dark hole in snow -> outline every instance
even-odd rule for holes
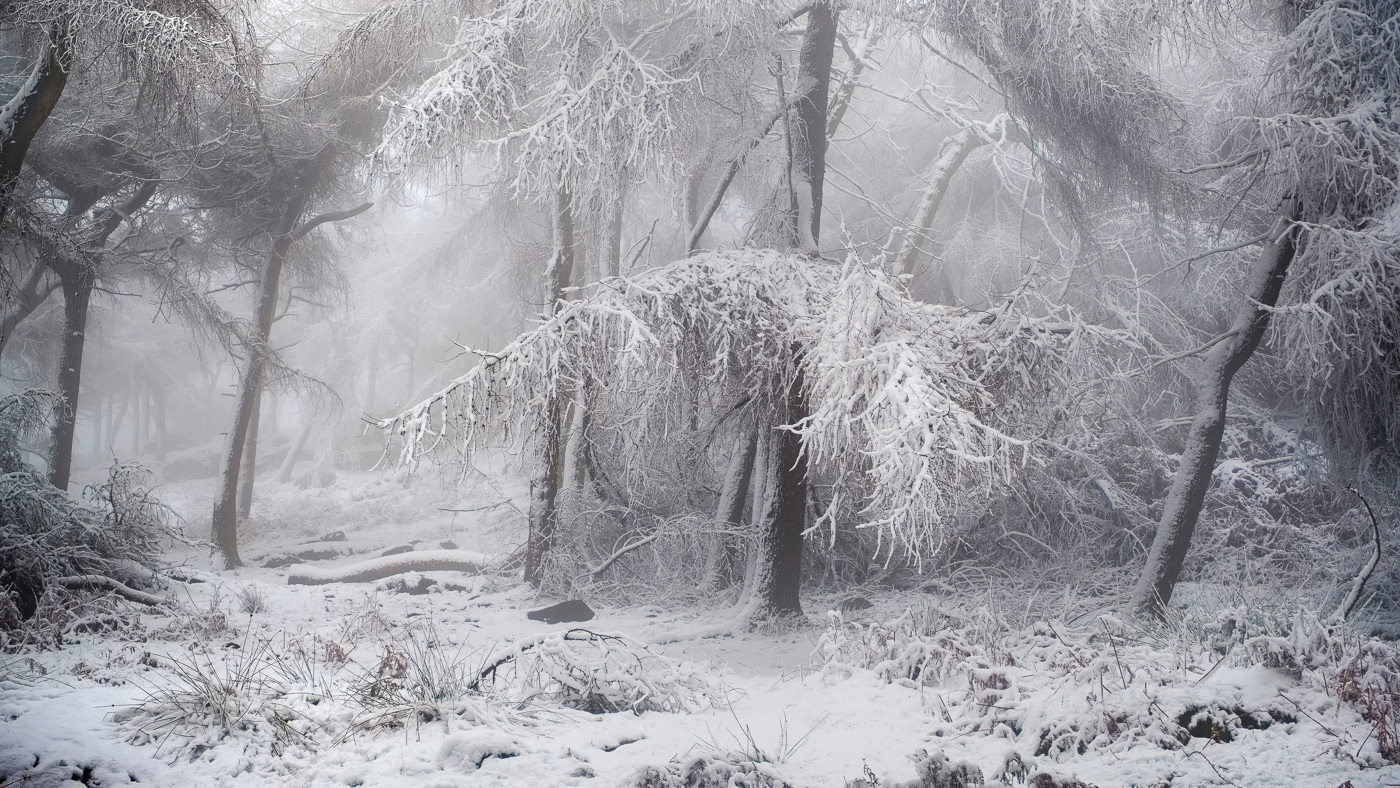
[[[458,545],[454,541],[450,540],[444,540],[439,543],[439,547],[442,549],[448,549],[452,550],[458,548]]]
[[[305,561],[316,561],[333,559],[341,555],[338,550],[327,548],[309,548],[295,552],[294,556]]]
[[[1204,738],[1219,742],[1229,742],[1233,740],[1235,729],[1264,730],[1278,722],[1289,723],[1296,722],[1296,717],[1281,710],[1261,710],[1251,711],[1239,706],[1226,709],[1218,707],[1188,707],[1176,720],[1193,738]]]
[[[336,530],[320,537],[317,541],[326,542],[343,542],[347,541],[347,537],[343,530]]]
[[[391,547],[385,550],[381,555],[382,557],[386,557],[412,552],[416,549],[410,544],[404,544]]]
[[[579,622],[591,620],[594,616],[594,612],[584,601],[575,599],[563,602],[544,608],[526,613],[529,619],[551,624],[570,622]]]

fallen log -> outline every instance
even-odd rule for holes
[[[59,586],[70,589],[89,589],[110,591],[127,600],[151,606],[163,605],[167,600],[160,596],[132,588],[112,578],[100,575],[79,575],[54,578],[52,582]]]
[[[452,571],[479,573],[493,567],[492,557],[474,551],[458,550],[426,550],[380,557],[347,566],[326,568],[298,565],[288,576],[288,584],[316,585],[341,582],[371,582],[407,572]]]

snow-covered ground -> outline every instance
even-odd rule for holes
[[[725,619],[724,609],[601,608],[587,623],[552,625],[526,619],[526,611],[552,603],[512,576],[435,572],[364,583],[287,584],[299,565],[261,567],[291,554],[323,568],[354,564],[395,548],[506,553],[519,532],[522,485],[498,480],[453,487],[381,474],[345,474],[321,490],[264,482],[244,551],[251,568],[213,573],[205,556],[190,556],[163,589],[174,605],[137,611],[115,631],[71,634],[64,650],[0,656],[0,785],[92,785],[479,786],[632,785],[651,767],[651,785],[726,785],[673,776],[701,756],[760,763],[730,785],[838,786],[907,781],[942,756],[977,767],[988,784],[1019,784],[1031,772],[1100,786],[1400,786],[1400,770],[1378,754],[1395,732],[1363,718],[1359,703],[1339,699],[1335,672],[1320,664],[1329,648],[1357,650],[1299,618],[1292,639],[1257,640],[1226,616],[1193,636],[1136,632],[1111,616],[1012,624],[963,597],[864,589],[873,606],[841,617],[828,612],[845,597],[835,592],[804,598],[809,624],[785,630],[700,637]],[[170,486],[165,497],[195,524],[209,507],[209,479]],[[494,655],[510,657],[491,680],[467,687]],[[600,703],[672,710],[585,710]],[[587,632],[626,636],[599,641]]]

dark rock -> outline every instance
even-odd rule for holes
[[[337,530],[324,535],[317,540],[321,542],[343,542],[347,541],[347,537],[343,530]]]
[[[444,549],[453,550],[458,549],[458,545],[454,541],[450,540],[444,540],[439,543],[439,548]]]
[[[304,563],[303,559],[299,556],[284,553],[271,556],[264,560],[263,567],[268,568],[279,568]]]
[[[326,548],[309,548],[300,550],[292,555],[304,561],[316,561],[333,559],[341,555],[338,550]]]
[[[539,610],[531,611],[526,614],[529,619],[551,624],[571,622],[581,622],[590,620],[594,617],[594,613],[590,607],[581,600],[574,599],[559,603]]]
[[[852,596],[841,601],[838,605],[838,610],[844,614],[848,614],[853,612],[872,608],[873,604],[866,598],[858,596]]]
[[[432,587],[437,585],[437,581],[416,574],[401,576],[388,581],[381,587],[385,590],[392,593],[400,593],[412,595],[423,595],[428,593]]]
[[[406,553],[413,552],[415,548],[411,545],[407,544],[399,545],[387,549],[381,553],[382,558]]]

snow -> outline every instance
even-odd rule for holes
[[[205,572],[202,556],[191,556],[166,593],[183,605],[130,609],[142,625],[116,634],[72,636],[63,651],[32,653],[0,660],[0,770],[5,780],[57,786],[85,769],[103,785],[210,786],[615,786],[696,762],[716,775],[728,769],[779,777],[790,785],[837,788],[872,773],[885,785],[912,780],[931,762],[971,763],[995,786],[1010,766],[1073,776],[1097,786],[1316,785],[1382,786],[1400,781],[1400,768],[1381,761],[1371,723],[1324,682],[1326,631],[1303,620],[1296,636],[1246,641],[1234,626],[1207,627],[1211,638],[1145,634],[1108,615],[1087,623],[1042,622],[1013,627],[973,598],[865,588],[875,607],[851,616],[815,614],[806,627],[714,637],[683,636],[720,622],[725,611],[644,607],[600,608],[585,629],[529,621],[524,613],[548,601],[510,575],[427,572],[438,583],[422,595],[391,593],[387,583],[288,585],[285,577],[306,567]],[[574,706],[560,684],[540,685],[539,664],[522,664],[492,687],[438,704],[441,714],[408,713],[397,726],[375,726],[354,695],[373,685],[409,696],[414,679],[384,669],[391,647],[411,656],[419,646],[468,675],[500,655],[573,653],[578,663],[598,665],[590,680],[673,680],[714,694],[707,702],[595,714]],[[246,716],[255,724],[185,742],[175,735],[143,740],[131,708],[173,685],[177,661],[205,654],[216,675],[227,676],[256,658],[260,642],[286,664],[296,653],[313,653],[309,679],[266,674],[282,695]],[[423,481],[407,484],[347,473],[323,501],[356,501],[371,511],[395,511],[405,524],[395,528],[349,522],[335,505],[291,534],[258,527],[258,515],[291,508],[306,491],[268,483],[255,511],[256,552],[349,526],[345,543],[367,552],[408,541],[439,539],[449,524],[441,508],[474,508],[457,493]],[[464,549],[489,557],[519,533],[520,517],[500,515],[498,507],[470,515],[493,523],[456,521],[453,536]],[[306,744],[275,736],[264,715],[280,704],[308,722]],[[1175,719],[1190,710],[1232,732],[1229,742],[1186,736]],[[203,480],[174,486],[169,497],[185,511],[202,511],[213,486]],[[1266,665],[1268,649],[1282,650],[1301,663],[1296,675]],[[240,588],[260,591],[265,608],[249,615],[236,607]],[[603,643],[622,659],[596,655],[600,641],[567,639],[577,632],[618,634]],[[1247,728],[1233,709],[1271,716],[1268,728]],[[813,612],[834,608],[840,597],[804,598]],[[1048,730],[1057,744],[1038,752]],[[47,674],[22,668],[31,657]],[[343,650],[344,663],[325,657]]]

